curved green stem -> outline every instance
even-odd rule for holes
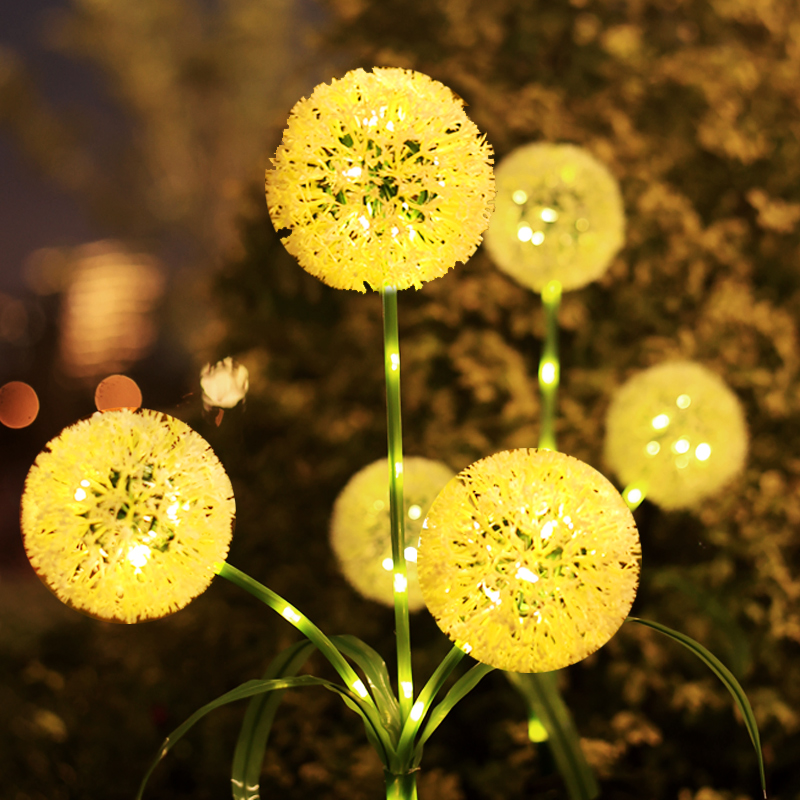
[[[437,668],[420,693],[419,697],[412,708],[409,718],[405,720],[397,748],[398,756],[403,759],[408,749],[413,746],[414,739],[429,709],[432,702],[447,678],[465,655],[464,651],[456,644]]]
[[[325,634],[301,612],[270,589],[228,563],[224,562],[215,565],[215,571],[221,576],[253,595],[272,608],[302,633],[314,644],[333,666],[348,687],[371,707],[376,708],[363,682],[344,657]]]
[[[562,288],[558,281],[551,281],[543,288],[542,295],[546,320],[546,337],[539,365],[538,377],[542,404],[540,434],[538,448],[543,449],[556,450],[556,440],[554,427],[557,392],[560,376],[560,368],[558,352],[558,311],[560,303]]]
[[[387,407],[388,459],[390,486],[390,507],[395,617],[398,671],[398,688],[401,722],[405,722],[410,713],[413,699],[413,689],[405,548],[403,488],[403,461],[400,392],[400,362],[396,287],[384,286],[381,291],[382,299]]]

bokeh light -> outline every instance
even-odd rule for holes
[[[37,418],[40,406],[38,397],[34,389],[26,383],[19,381],[11,381],[0,387],[0,423],[9,428],[20,429],[28,426]]]
[[[60,360],[64,372],[75,378],[91,378],[114,372],[121,372],[144,356],[155,340],[157,332],[153,318],[154,307],[163,292],[164,282],[162,272],[153,259],[147,255],[130,253],[121,244],[111,241],[103,241],[75,249],[71,255],[72,266],[63,298],[61,321]]]
[[[330,530],[331,545],[344,575],[355,589],[365,597],[390,606],[394,604],[393,571],[390,520],[389,478],[387,460],[381,459],[362,469],[351,478],[336,500],[333,511]],[[441,462],[419,457],[405,457],[403,468],[407,586],[409,610],[415,611],[425,607],[416,576],[416,549],[424,517],[437,494],[454,475],[453,470]]]
[[[617,181],[605,167],[584,149],[570,144],[533,143],[518,148],[504,158],[495,170],[496,186],[495,210],[485,236],[486,248],[497,266],[523,285],[540,293],[550,280],[559,280],[564,291],[579,288],[600,277],[606,270],[623,243],[625,222],[622,199]]]
[[[607,416],[605,446],[606,460],[624,484],[636,483],[641,486],[647,499],[665,508],[689,508],[720,489],[742,469],[746,457],[748,436],[743,409],[737,397],[717,375],[699,363],[677,360],[650,368],[632,377],[614,395]]]
[[[122,374],[115,374],[103,379],[98,385],[95,392],[95,405],[98,411],[103,411],[124,408],[135,409],[140,407],[142,403],[142,394],[138,384],[132,379]]]

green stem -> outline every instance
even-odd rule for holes
[[[546,337],[540,361],[538,377],[542,403],[540,437],[538,447],[542,449],[556,450],[556,440],[554,427],[556,403],[560,374],[560,367],[558,353],[558,313],[562,289],[559,281],[551,281],[543,288],[542,297],[546,320]]]
[[[390,506],[395,618],[398,671],[398,695],[402,724],[408,718],[413,702],[413,689],[407,583],[405,554],[403,483],[403,464],[400,389],[400,361],[397,304],[397,289],[392,286],[384,286],[381,291],[382,295],[388,442],[388,462],[390,486]]]
[[[342,654],[321,630],[296,608],[270,589],[226,562],[215,564],[216,573],[253,595],[272,608],[308,638],[334,667],[345,683],[347,687],[374,708],[374,703],[364,684]]]
[[[387,800],[417,800],[417,793],[416,780],[417,772],[415,771],[398,775],[385,771],[386,794]]]

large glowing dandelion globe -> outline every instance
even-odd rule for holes
[[[232,532],[235,507],[230,480],[206,441],[182,421],[154,411],[123,409],[97,413],[67,428],[39,454],[27,477],[22,502],[21,522],[25,549],[36,573],[62,601],[88,614],[106,620],[130,623],[161,617],[182,608],[208,587],[214,575],[212,564],[225,560]]]
[[[303,268],[334,288],[365,290],[365,284],[376,291],[386,284],[402,290],[442,276],[459,261],[466,261],[474,252],[488,223],[494,191],[491,148],[463,110],[463,103],[447,87],[421,73],[395,68],[375,68],[372,73],[357,69],[328,84],[322,84],[294,107],[271,170],[266,172],[266,194],[270,215],[288,251],[297,258]]]
[[[389,480],[387,459],[379,459],[353,475],[334,503],[330,532],[330,540],[343,574],[358,592],[369,599],[390,606],[394,604],[394,583],[390,521]],[[448,466],[440,462],[420,457],[406,457],[403,466],[405,551],[409,611],[417,611],[425,606],[419,587],[416,568],[417,546],[423,520],[434,499],[454,474]]]
[[[520,147],[504,158],[496,170],[497,193],[494,212],[485,236],[486,248],[497,266],[523,285],[539,292],[551,281],[558,281],[564,290],[577,289],[602,276],[624,241],[624,208],[618,184],[607,168],[582,148],[567,144],[534,143]]]
[[[746,458],[748,435],[742,406],[737,397],[717,375],[698,363],[679,360],[652,367],[634,376],[616,392],[608,411],[605,450],[605,458],[624,484],[636,484],[650,500],[667,509],[689,508],[721,488],[741,470]]]
[[[601,647],[614,635],[628,614],[636,594],[641,558],[639,539],[632,514],[613,485],[597,471],[577,459],[555,451],[524,449],[502,452],[472,464],[452,479],[434,502],[423,527],[418,558],[418,575],[426,604],[442,630],[465,651],[486,664],[513,672],[546,672],[580,661]]]

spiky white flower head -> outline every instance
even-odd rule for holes
[[[231,357],[227,357],[213,365],[207,364],[201,369],[200,380],[204,405],[208,407],[214,407],[228,409],[235,407],[246,395],[249,388],[249,373],[246,367]]]
[[[459,261],[465,262],[474,252],[488,223],[494,191],[491,148],[463,111],[463,102],[442,84],[421,73],[397,68],[375,68],[371,73],[357,68],[329,84],[322,84],[295,105],[271,169],[266,172],[266,194],[270,215],[288,251],[297,258],[303,268],[332,287],[365,291],[365,283],[375,291],[387,284],[402,290],[443,275]]]
[[[641,557],[639,538],[631,512],[612,484],[592,467],[568,455],[548,450],[523,449],[501,452],[472,464],[451,480],[436,499],[423,526],[418,559],[419,580],[425,602],[442,630],[474,658],[497,668],[517,672],[550,672],[581,660],[609,641],[625,619],[636,595]]]
[[[353,476],[339,495],[334,505],[330,530],[331,544],[344,575],[360,594],[385,605],[393,606],[394,600],[388,467],[386,459],[380,459],[367,466]],[[424,607],[416,572],[416,554],[421,525],[433,500],[454,474],[448,466],[440,462],[420,457],[405,457],[403,469],[407,583],[409,609],[413,612]]]
[[[624,208],[618,184],[607,168],[584,149],[570,144],[533,143],[518,148],[503,159],[496,169],[497,193],[494,212],[485,236],[486,248],[497,266],[523,285],[539,292],[551,281],[558,281],[564,290],[578,289],[603,275],[624,241]]]
[[[616,392],[609,407],[606,424],[605,458],[623,483],[641,485],[648,499],[667,509],[689,508],[724,486],[742,469],[746,458],[748,437],[744,414],[740,401],[718,375],[696,362],[674,361],[649,368],[632,377]]]
[[[36,573],[62,601],[88,614],[106,620],[130,623],[164,616],[185,606],[208,587],[214,575],[212,565],[226,559],[236,510],[230,480],[206,441],[182,421],[154,411],[122,409],[98,413],[65,429],[39,454],[27,477],[22,502],[21,524],[25,549]]]

